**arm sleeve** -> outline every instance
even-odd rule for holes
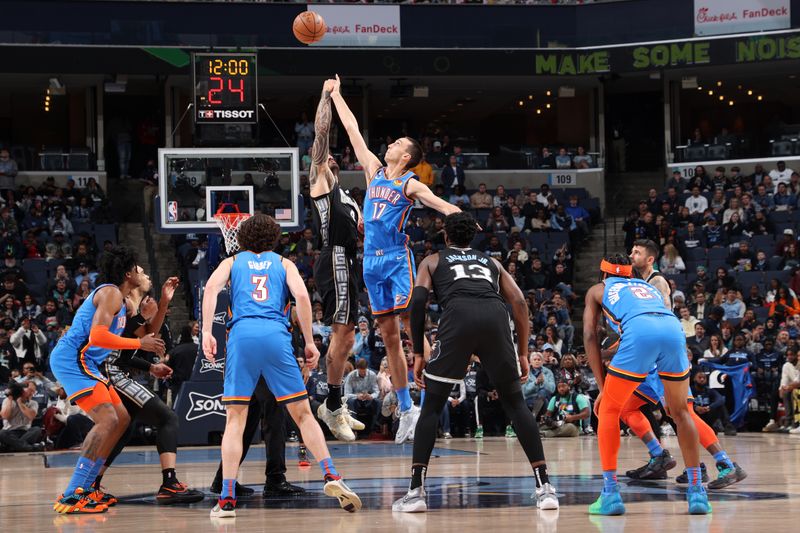
[[[110,333],[108,326],[100,325],[91,327],[89,338],[89,344],[103,348],[110,349],[119,349],[124,350],[139,349],[141,345],[140,339],[129,339]]]

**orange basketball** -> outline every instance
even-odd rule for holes
[[[320,15],[312,11],[303,11],[294,19],[293,26],[293,32],[296,38],[301,42],[305,44],[311,44],[320,41],[324,36],[327,30],[325,22]]]

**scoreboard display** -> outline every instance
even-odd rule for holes
[[[226,53],[194,53],[192,59],[193,70],[194,114],[196,124],[256,123],[258,118],[257,107],[258,103],[256,54]]]

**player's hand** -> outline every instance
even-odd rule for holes
[[[518,359],[520,367],[520,380],[523,384],[527,382],[529,375],[529,362],[526,355],[519,355]]]
[[[310,371],[307,365],[308,364],[302,366],[301,373],[303,379],[303,383],[306,385],[310,376]]]
[[[304,350],[306,361],[306,368],[310,370],[317,368],[318,362],[320,355],[319,351],[316,346],[312,343],[306,344]]]
[[[202,332],[202,346],[205,357],[207,360],[213,363],[215,360],[215,356],[217,352],[217,343],[215,338],[211,332]]]
[[[145,320],[149,321],[154,318],[158,311],[158,306],[157,302],[153,298],[149,296],[145,296],[141,303],[139,307],[140,313]]]
[[[323,87],[323,92],[327,93],[329,94],[333,92],[336,81],[337,80],[331,79],[329,79],[324,82]]]
[[[414,381],[417,386],[421,389],[425,389],[425,386],[423,374],[425,367],[426,363],[423,354],[414,354]]]
[[[169,277],[162,286],[161,293],[161,298],[168,303],[174,298],[175,291],[178,286],[180,281],[178,277]]]
[[[335,94],[339,94],[340,92],[340,88],[341,82],[339,77],[337,73],[334,80],[331,80],[334,82],[332,91],[332,95]]]
[[[599,417],[599,409],[601,402],[603,393],[602,389],[595,400],[593,409],[595,416]]]
[[[149,370],[150,374],[157,378],[163,379],[171,376],[173,372],[172,368],[163,363],[152,364]]]
[[[159,338],[157,338],[151,333],[140,339],[141,345],[142,350],[154,353],[160,357],[164,356],[165,350],[165,344],[163,340]]]

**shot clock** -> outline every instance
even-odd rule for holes
[[[258,118],[257,99],[257,66],[255,54],[224,53],[193,53],[194,115],[196,124],[243,123],[256,123]]]

